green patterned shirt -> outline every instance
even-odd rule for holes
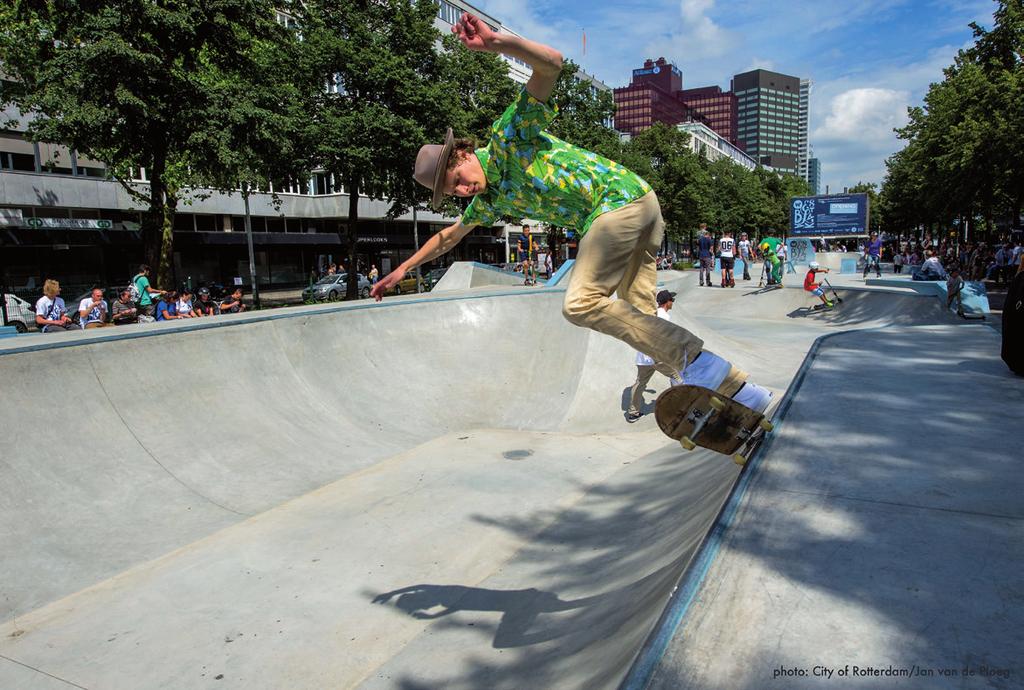
[[[623,206],[649,193],[652,189],[643,179],[624,167],[603,157],[565,142],[544,131],[556,116],[557,110],[537,100],[524,89],[519,97],[492,126],[488,146],[475,150],[487,178],[487,188],[472,200],[461,219],[463,225],[492,225],[502,215],[532,219],[556,226],[574,229],[582,236],[598,216]]]

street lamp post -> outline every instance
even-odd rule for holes
[[[243,183],[242,191],[244,202],[244,223],[247,241],[250,276],[253,296],[253,302],[255,310],[260,308],[260,301],[256,275],[254,255],[254,249],[252,233],[248,183]]]
[[[414,246],[414,252],[416,252],[420,249],[418,234],[418,218],[417,214],[418,208],[418,204],[414,203],[412,208],[413,220]],[[416,287],[417,293],[421,293],[421,271],[419,266],[417,265],[416,270]]]

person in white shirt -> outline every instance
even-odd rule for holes
[[[48,278],[43,285],[43,295],[37,302],[35,308],[35,317],[36,323],[42,333],[50,333],[76,329],[75,325],[67,314],[66,306],[63,299],[59,296],[60,290],[59,282]]]
[[[649,356],[638,351],[636,355],[637,378],[631,389],[630,404],[626,416],[627,421],[631,423],[637,421],[642,415],[641,409],[644,404],[643,393],[656,370],[667,376],[674,384],[682,382],[677,373],[671,366],[657,363]],[[671,321],[670,312],[674,303],[675,292],[663,290],[657,294],[657,317]]]
[[[942,265],[938,257],[933,254],[931,250],[926,250],[925,254],[927,258],[918,270],[913,276],[914,280],[926,281],[935,280],[947,280],[947,274]]]
[[[733,273],[735,257],[735,241],[730,230],[724,230],[723,237],[718,240],[718,248],[720,256],[721,272],[721,285],[723,288],[728,287],[735,287],[735,282],[733,277]]]
[[[752,262],[756,260],[754,253],[754,247],[748,238],[748,234],[745,232],[740,234],[740,239],[737,245],[738,253],[740,258],[743,263],[743,280],[749,281],[751,278],[749,271],[749,267]]]
[[[103,297],[103,290],[97,287],[92,290],[90,296],[83,299],[80,303],[79,308],[80,324],[83,329],[90,329],[100,327],[112,326],[114,324],[107,322],[108,314],[108,306]]]
[[[195,318],[197,315],[193,308],[192,298],[192,294],[188,289],[184,289],[180,294],[176,307],[178,318]]]

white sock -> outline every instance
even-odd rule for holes
[[[748,381],[744,385],[733,397],[735,401],[758,412],[763,412],[768,405],[772,397],[772,392],[765,388]]]
[[[709,388],[715,391],[730,372],[732,364],[710,351],[705,350],[680,373],[681,383]]]
[[[717,390],[731,370],[732,364],[713,353],[705,350],[681,372],[679,379],[672,379],[672,385],[694,385]],[[748,381],[742,387],[732,399],[758,412],[763,412],[769,403],[773,394],[768,389]]]

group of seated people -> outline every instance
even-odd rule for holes
[[[60,285],[58,281],[50,279],[45,281],[42,296],[35,304],[35,321],[41,333],[51,333],[65,330],[88,329],[138,323],[213,316],[224,313],[238,313],[245,310],[242,288],[237,286],[233,292],[220,302],[213,299],[208,288],[201,287],[194,297],[190,289],[161,291],[150,288],[147,283],[143,287],[144,292],[140,293],[137,286],[127,286],[120,289],[117,297],[109,306],[102,288],[96,287],[79,303],[77,324],[70,314],[60,293]]]

